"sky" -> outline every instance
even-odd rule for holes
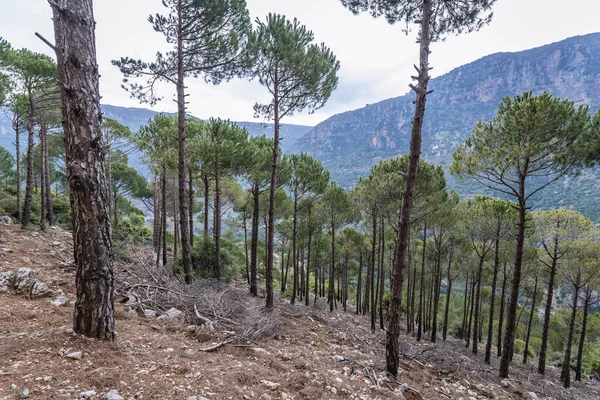
[[[286,118],[283,123],[315,125],[332,115],[405,94],[413,71],[412,65],[418,63],[418,45],[415,41],[416,29],[407,36],[401,24],[390,25],[383,19],[375,19],[367,14],[355,16],[342,6],[339,0],[246,0],[252,20],[263,19],[270,12],[282,14],[291,19],[296,18],[314,32],[315,40],[326,44],[334,52],[341,64],[338,87],[324,107],[313,114],[302,113]],[[443,42],[432,44],[430,60],[433,76],[439,76],[455,68],[492,53],[520,51],[558,41],[570,37],[599,31],[600,0],[498,0],[494,6],[494,19],[478,32],[449,37]],[[147,21],[148,15],[165,11],[160,0],[95,0],[94,5],[98,58],[102,103],[127,107],[141,107],[170,112],[175,111],[174,88],[170,85],[161,85],[160,92],[164,99],[155,106],[141,105],[121,88],[122,75],[110,61],[125,56],[151,61],[157,51],[169,50],[163,37],[152,29]],[[235,80],[216,86],[204,83],[201,79],[188,79],[188,112],[200,118],[219,117],[239,121],[258,121],[253,118],[253,105],[257,102],[266,103],[270,101],[267,91],[256,81]],[[46,0],[0,0],[0,34],[16,48],[23,47],[55,57],[52,50],[35,36],[36,31],[53,42],[51,10]]]

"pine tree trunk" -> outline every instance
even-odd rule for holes
[[[160,231],[160,226],[159,197],[158,180],[157,175],[155,172],[153,183],[153,249],[156,254],[159,253],[159,249],[160,237],[159,239]],[[158,265],[158,258],[157,260],[157,267]]]
[[[209,210],[210,188],[210,184],[208,176],[205,174],[203,174],[202,178],[204,186],[204,232],[203,232],[205,240],[208,240],[209,226]]]
[[[29,92],[30,104],[30,114],[26,126],[28,132],[27,157],[26,184],[22,222],[22,227],[25,228],[31,223],[31,211],[33,195],[34,179],[34,121],[36,109],[35,102],[33,98],[33,94]]]
[[[415,326],[415,309],[416,285],[417,269],[416,264],[416,260],[413,266],[412,282],[411,305],[410,313],[411,317],[411,332],[414,332]]]
[[[43,121],[41,121],[40,128],[40,165],[41,171],[40,176],[41,180],[40,203],[40,230],[45,233],[46,229],[46,195],[45,191],[46,189],[46,185],[45,181],[46,175],[44,157],[44,146],[45,146],[43,138],[46,129],[45,125]]]
[[[292,263],[293,269],[293,288],[291,297],[290,302],[293,306],[295,303],[296,295],[298,287],[298,260],[296,256],[297,254],[297,214],[298,194],[298,190],[295,185],[294,189],[292,225],[292,247],[293,259]]]
[[[332,218],[330,222],[331,226],[331,256],[329,268],[329,278],[328,299],[330,308],[330,312],[333,312],[335,299],[334,296],[335,292],[334,291],[334,284],[335,262],[335,224],[332,216]]]
[[[189,177],[188,184],[189,208],[188,206],[189,231],[189,235],[190,247],[193,247],[194,243],[194,220],[193,216],[194,210],[194,201],[193,178],[192,171],[191,168],[188,172]],[[247,260],[247,253],[246,258]],[[244,222],[245,224],[245,219]]]
[[[174,226],[173,230],[174,238],[174,260],[176,260],[177,259],[180,240],[180,236],[179,235],[180,231],[180,227],[178,221],[177,202],[175,198],[174,198],[172,203],[173,207],[172,214],[173,212],[173,218]]]
[[[525,178],[521,175],[519,186],[519,219],[515,260],[513,272],[513,280],[510,299],[509,308],[507,315],[506,327],[503,346],[504,347],[500,364],[500,377],[504,378],[508,378],[511,357],[514,350],[514,339],[517,326],[516,322],[516,318],[519,296],[519,291],[521,279],[521,273],[524,249],[527,211],[527,206],[525,202]],[[528,162],[526,158],[524,167],[526,171]]]
[[[400,305],[402,292],[401,277],[405,267],[407,249],[409,242],[412,204],[421,149],[423,119],[425,113],[426,97],[428,92],[429,74],[429,56],[431,8],[431,0],[422,0],[422,13],[420,35],[420,58],[418,80],[418,86],[416,90],[415,113],[412,125],[412,130],[410,146],[409,161],[399,220],[399,228],[397,240],[397,247],[392,271],[389,316],[386,345],[386,370],[394,376],[397,376],[399,364],[399,345],[398,341],[400,330]]]
[[[370,291],[371,283],[370,285],[371,267],[372,267],[371,260],[371,255],[367,253],[367,273],[365,277],[365,289],[362,314],[365,315],[369,311],[370,301]]]
[[[380,329],[383,330],[385,329],[384,324],[383,302],[385,287],[385,267],[384,263],[385,257],[385,234],[383,217],[381,221],[380,240],[380,249],[381,255],[379,273],[379,296],[378,300],[379,306],[378,305],[379,313]]]
[[[586,291],[584,302],[583,310],[583,318],[579,341],[577,358],[576,371],[576,375],[575,380],[581,383],[582,377],[582,361],[586,335],[588,312],[589,305],[592,293],[592,288],[588,284]]]
[[[495,252],[494,265],[492,284],[490,306],[490,310],[488,322],[488,334],[486,346],[485,359],[485,363],[490,364],[491,362],[491,353],[493,337],[493,328],[495,301],[496,289],[500,263],[500,224],[499,222],[496,231],[496,236],[494,252]]]
[[[281,271],[280,278],[280,289],[281,293],[285,293],[285,250],[286,242],[285,235],[282,239],[281,252],[281,258],[280,267]],[[249,277],[248,280],[249,282]]]
[[[359,254],[358,276],[357,281],[356,302],[356,314],[359,315],[361,310],[361,306],[362,284],[362,271],[363,257],[362,250]]]
[[[469,284],[469,274],[465,272],[465,289],[463,303],[463,317],[462,328],[460,336],[461,339],[465,339],[466,337],[467,322],[468,318],[467,319],[468,311],[468,302],[469,290],[468,292]]]
[[[15,129],[15,133],[16,159],[16,173],[17,187],[16,185],[17,193],[16,192],[17,200],[17,212],[19,223],[22,223],[23,217],[22,207],[21,188],[21,182],[22,178],[21,173],[21,163],[20,140],[20,135],[18,125]]]
[[[431,340],[434,344],[437,339],[437,324],[438,326],[437,318],[438,320],[439,303],[441,287],[441,252],[438,251],[438,256],[436,272],[435,277],[434,302],[433,307],[432,326],[431,333]]]
[[[163,249],[162,253],[163,261],[163,266],[167,266],[167,209],[166,186],[166,179],[167,181],[166,172],[166,167],[163,161],[162,170],[162,194],[161,207],[162,221],[161,225],[162,231],[162,243]]]
[[[309,227],[308,232],[308,244],[307,251],[306,274],[306,288],[305,305],[308,306],[310,305],[310,295],[309,297],[310,289],[310,274],[311,258],[312,236],[313,233],[310,227],[311,221],[311,214],[312,204],[308,204],[308,223]]]
[[[549,281],[547,289],[547,294],[546,305],[544,315],[544,321],[542,333],[541,343],[538,361],[538,373],[545,376],[545,372],[547,353],[547,348],[549,335],[549,331],[552,308],[556,273],[557,273],[558,249],[558,236],[556,236],[555,240],[550,272]]]
[[[177,9],[177,57],[178,61],[177,68],[177,83],[178,127],[178,177],[179,213],[181,237],[182,262],[186,283],[190,284],[192,280],[191,271],[192,265],[190,240],[188,222],[188,200],[186,186],[186,174],[187,170],[186,151],[186,131],[185,96],[184,71],[185,67],[183,43],[183,0],[178,0]]]
[[[244,206],[244,209],[242,213],[243,221],[244,243],[245,266],[246,268],[246,279],[248,284],[250,284],[249,258],[248,248],[248,244],[247,221],[247,210]],[[284,254],[282,249],[282,251],[282,264],[283,262],[283,256]],[[283,275],[283,263],[282,265],[282,277]]]
[[[425,263],[426,246],[427,230],[427,223],[425,222],[423,230],[423,245],[421,265],[420,280],[419,303],[417,320],[418,318],[417,337],[417,341],[420,341],[422,333],[423,327],[423,320],[424,312],[423,305],[424,297]]]
[[[411,332],[411,307],[412,309],[411,300],[411,289],[412,291],[411,278],[412,277],[411,270],[412,256],[411,247],[409,246],[407,255],[408,259],[407,266],[408,264],[407,273],[407,289],[406,294],[407,292],[406,317],[406,332],[407,334]]]
[[[378,238],[377,231],[377,214],[373,211],[372,218],[372,242],[371,259],[372,265],[370,271],[371,274],[369,279],[370,285],[370,290],[371,296],[370,300],[371,310],[371,331],[375,332],[376,318],[376,314],[377,306],[376,299],[379,293],[376,293],[375,276],[375,270],[378,265],[377,259],[378,261],[377,242]]]
[[[115,189],[113,193],[113,215],[114,213],[112,227],[113,225],[113,232],[115,233],[117,232],[119,228],[118,221],[118,199],[117,190]]]
[[[221,183],[220,174],[218,170],[215,173],[215,201],[214,224],[214,240],[216,252],[216,268],[215,275],[218,280],[221,281],[223,280],[223,271],[221,253],[221,211],[222,207],[221,200]]]
[[[569,389],[571,382],[571,377],[570,373],[571,367],[571,349],[573,342],[575,323],[577,312],[579,294],[580,286],[577,285],[580,279],[579,274],[577,277],[576,284],[574,284],[574,290],[572,310],[569,328],[568,339],[567,339],[561,372],[561,376],[560,378],[563,383],[565,388]]]
[[[480,307],[481,299],[482,275],[485,253],[482,252],[482,255],[480,256],[479,267],[477,273],[477,283],[475,303],[475,316],[473,333],[472,350],[472,354],[478,354],[478,337],[480,330]]]
[[[452,282],[450,270],[450,266],[449,265],[448,276],[448,285],[445,304],[444,318],[443,327],[442,337],[443,341],[446,341],[447,337],[448,325],[448,321],[452,287]]]
[[[53,209],[53,204],[51,187],[50,176],[49,155],[47,141],[47,129],[45,129],[44,134],[41,138],[42,143],[43,162],[43,166],[44,176],[43,178],[45,186],[44,190],[45,196],[46,214],[49,226],[53,226],[56,224],[55,217]]]
[[[66,138],[66,165],[70,189],[75,257],[77,266],[76,283],[77,296],[74,315],[74,332],[95,338],[111,341],[115,339],[114,312],[115,293],[113,267],[114,259],[112,245],[104,162],[104,152],[101,133],[101,113],[95,43],[92,0],[60,0],[52,6],[55,35],[57,64],[61,95],[63,128]]]
[[[465,348],[469,348],[470,344],[472,328],[472,324],[475,305],[475,296],[476,284],[478,283],[475,278],[475,276],[472,272],[471,276],[471,280],[470,301],[468,321],[467,327],[466,344]]]
[[[499,311],[500,311],[498,328],[497,341],[497,357],[501,357],[502,351],[502,331],[504,319],[505,305],[506,291],[507,275],[507,271],[506,269],[507,265],[505,261],[503,269],[503,281],[501,293],[501,303]]]
[[[257,273],[258,251],[259,220],[259,191],[257,185],[253,184],[252,190],[253,202],[252,227],[251,230],[251,252],[250,275],[250,292],[252,296],[257,297]]]
[[[531,327],[533,320],[533,316],[535,312],[535,308],[538,291],[538,276],[535,277],[535,282],[531,310],[529,318],[527,331],[525,344],[525,348],[523,356],[523,364],[527,364],[529,344],[531,331]]]

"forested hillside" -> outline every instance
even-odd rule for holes
[[[476,122],[491,120],[504,96],[511,96],[532,90],[535,94],[547,91],[556,96],[573,100],[580,104],[588,105],[594,110],[600,106],[600,32],[566,39],[560,42],[516,53],[496,53],[460,67],[442,76],[432,79],[430,86],[433,92],[428,98],[427,109],[428,118],[424,120],[422,155],[429,162],[442,165],[446,171],[452,161],[452,152],[469,137]],[[334,116],[319,124],[298,142],[298,150],[306,152],[319,159],[331,172],[334,180],[346,187],[352,187],[358,178],[368,175],[372,166],[381,160],[407,153],[409,146],[414,94],[408,94]],[[563,179],[542,196],[535,196],[534,205],[542,208],[566,207],[582,212],[596,222],[600,222],[600,210],[597,206],[597,194],[600,190],[600,170],[585,170],[580,176]],[[449,175],[449,186],[465,196],[485,192],[485,188],[475,184],[462,184]]]
[[[332,117],[314,128],[285,124],[299,113],[315,113],[326,105],[344,77],[338,55],[297,19],[273,12],[253,20],[245,0],[163,0],[161,11],[145,19],[164,42],[147,41],[152,59],[133,59],[134,48],[108,62],[97,58],[94,8],[107,5],[90,0],[49,0],[46,11],[52,14],[53,41],[38,33],[49,54],[19,48],[0,37],[0,105],[6,117],[0,129],[0,355],[0,399],[59,398],[151,399],[155,398],[284,400],[303,399],[507,399],[597,400],[600,393],[600,207],[598,203],[600,151],[600,34],[577,37],[521,53],[491,55],[430,81],[430,46],[450,35],[478,32],[494,22],[495,0],[343,0],[337,7],[417,28],[419,53],[408,95]],[[265,125],[217,117],[231,111],[226,104],[205,120],[190,115],[196,100],[214,101],[189,83],[218,85],[233,79],[255,79],[256,100],[245,104]],[[175,92],[176,114],[102,105],[99,71],[109,67],[121,80],[121,94],[153,107],[163,98],[163,85]]]

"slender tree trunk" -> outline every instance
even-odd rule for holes
[[[362,270],[363,256],[361,251],[359,254],[358,276],[357,281],[356,302],[356,314],[359,315],[361,310],[361,305],[362,283]]]
[[[45,197],[46,213],[49,225],[53,227],[56,223],[53,208],[53,204],[51,187],[50,176],[49,155],[47,141],[47,128],[46,128],[42,137],[41,137],[43,152],[43,164],[45,191]]]
[[[371,266],[372,268],[371,260],[372,256],[368,254],[367,255],[367,273],[365,277],[365,291],[363,303],[363,310],[362,314],[365,315],[369,311],[370,301],[370,295],[371,289],[370,291],[371,285],[370,281],[371,273]]]
[[[55,32],[56,52],[62,107],[63,128],[66,138],[66,161],[71,200],[75,259],[77,265],[76,284],[77,296],[74,315],[74,332],[109,341],[115,340],[114,311],[115,292],[113,268],[114,258],[112,244],[104,161],[104,154],[101,132],[101,114],[96,55],[92,0],[60,0],[52,6]]]
[[[159,195],[158,180],[157,175],[155,172],[153,183],[153,249],[156,254],[160,253],[160,222]],[[156,266],[158,267],[158,256]]]
[[[222,207],[221,200],[221,183],[220,174],[218,170],[215,173],[215,201],[214,224],[215,222],[214,231],[214,238],[216,253],[216,276],[219,281],[223,281],[223,271],[221,253],[221,211]]]
[[[385,287],[385,268],[384,264],[385,256],[385,234],[383,217],[381,221],[380,234],[380,251],[381,255],[380,259],[379,278],[379,296],[378,300],[379,306],[379,313],[380,329],[383,330],[385,329],[384,324],[383,302]]]
[[[178,0],[177,9],[178,16],[177,21],[177,83],[178,127],[178,176],[179,214],[181,237],[182,263],[184,271],[186,283],[190,284],[192,280],[191,271],[192,264],[188,220],[188,199],[186,187],[186,174],[187,170],[186,151],[186,136],[185,93],[184,74],[185,66],[183,42],[183,0]]]
[[[282,239],[281,248],[281,260],[280,265],[281,273],[280,279],[281,277],[280,284],[280,289],[281,293],[285,293],[285,254],[286,240],[285,235]]]
[[[431,340],[434,344],[437,339],[437,324],[438,326],[437,318],[438,320],[439,303],[441,287],[441,251],[438,251],[438,256],[436,272],[435,277],[434,302],[433,307],[432,326],[431,335]]]
[[[26,126],[28,133],[27,159],[26,185],[22,223],[22,227],[25,228],[31,223],[31,211],[33,195],[34,179],[35,172],[34,169],[34,121],[36,109],[35,102],[33,98],[33,94],[29,92],[30,111],[29,109],[30,114]]]
[[[407,273],[407,289],[406,294],[407,292],[406,317],[406,330],[407,334],[411,332],[411,311],[412,307],[411,302],[411,293],[412,289],[411,280],[412,275],[411,271],[411,267],[412,257],[411,247],[409,245],[408,252],[408,259],[407,266],[408,264]]]
[[[300,275],[298,283],[298,294],[300,303],[304,302],[303,301],[304,281],[305,276],[304,271],[305,264],[304,266],[304,235],[302,235],[301,245],[301,249],[299,251],[300,255],[299,274]]]
[[[400,215],[396,254],[394,258],[394,265],[392,271],[389,316],[386,345],[386,370],[394,376],[397,376],[399,363],[399,345],[398,341],[400,330],[400,305],[402,294],[402,275],[405,267],[407,247],[409,243],[411,214],[414,192],[421,149],[423,119],[425,113],[426,97],[428,92],[429,74],[429,56],[431,8],[431,0],[422,0],[422,13],[420,35],[420,60],[418,78],[418,87],[414,88],[416,93],[416,104],[411,136],[409,162]]]
[[[423,230],[423,245],[421,265],[420,280],[419,303],[418,312],[418,316],[417,341],[420,341],[422,333],[423,327],[423,316],[424,311],[423,308],[424,294],[425,272],[425,261],[426,249],[427,227],[427,223],[425,222]]]
[[[478,284],[473,273],[471,275],[471,281],[472,281],[470,293],[470,303],[468,320],[466,340],[466,348],[469,348],[470,344],[472,328],[472,324],[475,305],[475,298],[476,284]]]
[[[330,309],[330,312],[333,312],[335,299],[334,296],[335,292],[334,291],[334,284],[335,262],[335,223],[332,216],[330,223],[331,227],[331,256],[329,270],[329,288],[328,293],[329,291],[328,297]]]
[[[509,371],[511,356],[514,350],[514,341],[516,329],[516,315],[517,311],[522,270],[522,265],[524,249],[526,224],[527,210],[525,191],[525,174],[519,177],[519,203],[518,207],[519,215],[519,219],[515,260],[513,272],[513,283],[512,283],[510,300],[503,346],[504,347],[500,364],[500,377],[507,378]],[[528,160],[526,158],[523,170],[527,171]]]
[[[475,303],[475,317],[473,333],[472,350],[472,354],[478,354],[478,337],[480,330],[480,307],[481,299],[482,275],[485,253],[482,248],[482,253],[480,257],[479,263],[479,267],[477,273],[477,283]]]
[[[46,230],[46,192],[46,183],[45,181],[46,175],[44,157],[44,148],[45,144],[43,138],[46,128],[43,120],[40,124],[40,165],[41,171],[40,176],[41,182],[40,189],[41,187],[40,198],[40,230],[44,233]]]
[[[189,229],[189,233],[190,247],[193,247],[194,243],[194,220],[193,216],[194,212],[194,199],[193,180],[193,176],[192,171],[190,168],[188,172],[189,178],[188,183],[188,187],[189,205],[188,209]],[[246,254],[246,261],[247,259],[247,252]],[[245,229],[245,224],[244,226]],[[245,223],[245,219],[244,222]]]
[[[501,357],[502,351],[502,331],[504,319],[505,305],[506,294],[507,272],[507,264],[505,261],[503,268],[503,281],[501,293],[501,302],[499,311],[500,311],[498,328],[497,341],[497,357]]]
[[[254,184],[252,189],[253,203],[251,242],[251,253],[250,276],[250,292],[252,296],[257,296],[257,273],[258,251],[259,220],[259,192],[258,187]]]
[[[308,244],[307,251],[306,274],[306,288],[305,305],[308,306],[310,305],[310,295],[309,297],[310,289],[310,275],[311,257],[312,235],[313,233],[311,227],[311,214],[312,204],[308,204],[308,226],[309,224],[308,233]],[[315,284],[316,286],[316,281]]]
[[[166,167],[163,161],[162,170],[162,198],[161,202],[162,226],[162,242],[163,250],[162,254],[163,260],[163,267],[168,263],[167,256],[167,208],[166,185],[166,179],[167,181],[166,172]]]
[[[463,315],[462,330],[460,336],[461,339],[464,339],[466,336],[468,308],[468,299],[469,291],[468,293],[469,283],[469,274],[465,272],[465,289],[463,303]]]
[[[22,223],[23,217],[22,207],[21,188],[21,183],[22,178],[21,173],[21,164],[20,141],[20,134],[19,129],[17,124],[15,131],[15,135],[16,143],[15,141],[16,151],[16,172],[17,188],[16,186],[17,192],[16,194],[17,198],[17,213],[19,222]]]
[[[494,261],[494,267],[493,274],[489,316],[488,323],[488,334],[486,346],[485,359],[485,363],[490,364],[491,360],[491,353],[493,337],[493,328],[495,301],[496,289],[500,263],[500,223],[499,221],[496,231],[496,237],[494,251],[495,256]]]
[[[246,270],[246,279],[248,284],[250,284],[249,260],[248,245],[247,221],[247,210],[248,209],[244,208],[243,213],[243,221],[244,243],[245,264]],[[283,246],[282,248],[282,278],[283,276]]]
[[[108,197],[109,201],[108,204],[109,214],[112,219],[114,206],[113,203],[113,191],[112,168],[112,154],[110,141],[106,148],[107,150],[106,158],[107,166],[107,177]],[[114,235],[114,230],[117,222],[112,221],[113,237]]]
[[[549,335],[549,329],[552,309],[556,272],[557,274],[558,248],[558,236],[556,236],[555,240],[548,285],[547,290],[547,296],[544,317],[544,321],[542,333],[541,343],[538,361],[538,373],[545,376],[545,372],[547,353],[547,347]]]
[[[377,304],[376,299],[379,293],[376,293],[375,276],[375,269],[379,263],[377,262],[379,253],[377,251],[377,241],[378,237],[377,232],[377,214],[373,211],[372,218],[372,244],[371,259],[372,265],[370,271],[371,275],[369,280],[370,284],[370,290],[371,296],[370,300],[371,310],[371,331],[375,332],[376,324],[376,318]],[[377,289],[379,286],[377,284]]]
[[[533,320],[533,316],[535,312],[536,300],[538,292],[538,278],[536,275],[535,280],[534,288],[531,311],[529,318],[527,331],[525,344],[525,348],[523,356],[523,364],[527,364],[529,344],[532,324]]]
[[[452,282],[450,271],[450,267],[449,265],[448,280],[448,285],[445,303],[444,319],[442,337],[443,341],[446,341],[447,337],[448,325],[448,321],[450,305],[452,286],[453,280]]]
[[[411,305],[411,332],[414,332],[415,326],[415,307],[416,287],[416,283],[417,271],[416,260],[413,266],[412,282]]]
[[[202,174],[202,179],[204,186],[204,232],[203,232],[205,240],[208,240],[209,226],[209,213],[210,185],[209,178],[207,174]]]
[[[119,228],[118,221],[118,200],[117,191],[116,188],[113,192],[113,219],[112,224],[113,228],[113,232],[117,232]]]
[[[288,251],[286,265],[285,269],[284,288],[284,293],[287,289],[287,283],[290,265],[290,261],[292,257],[291,255],[291,251],[289,248]]]
[[[575,323],[577,312],[579,294],[580,286],[577,285],[580,279],[579,274],[577,277],[576,284],[574,284],[574,292],[573,299],[572,312],[570,321],[568,337],[566,345],[565,350],[561,372],[561,380],[563,383],[565,388],[569,388],[571,383],[571,376],[570,372],[571,368],[571,350],[573,342]]]
[[[298,194],[298,190],[295,185],[293,196],[294,196],[293,201],[292,232],[292,243],[293,263],[292,261],[294,275],[293,280],[293,288],[290,302],[292,305],[295,304],[296,295],[298,287],[298,260],[296,256],[297,246],[297,214]]]
[[[177,259],[180,240],[180,235],[179,237],[180,229],[178,222],[177,203],[175,197],[172,204],[173,208],[172,210],[173,220],[174,229],[173,227],[174,244],[173,249],[174,247],[174,260],[176,260]],[[115,220],[117,220],[116,217]]]
[[[582,359],[586,336],[587,323],[588,315],[588,310],[591,297],[592,293],[592,288],[588,285],[586,288],[583,310],[583,318],[578,348],[576,370],[576,375],[575,380],[581,383],[582,377]]]

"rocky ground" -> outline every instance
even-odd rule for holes
[[[333,313],[325,312],[323,304],[309,307],[299,304],[291,307],[284,299],[278,300],[267,338],[248,340],[216,323],[197,326],[197,322],[172,311],[171,316],[146,316],[140,310],[122,303],[117,304],[116,321],[118,340],[113,343],[98,342],[73,333],[71,329],[72,304],[75,294],[70,234],[59,229],[51,229],[45,234],[12,226],[0,226],[0,272],[12,272],[29,267],[51,292],[46,294],[7,287],[0,295],[0,399],[74,399],[78,398],[135,399],[397,399],[600,399],[600,386],[592,382],[578,384],[568,392],[557,385],[557,370],[551,369],[546,380],[540,378],[531,369],[515,364],[510,380],[502,380],[497,377],[497,359],[489,367],[482,362],[482,356],[473,356],[459,341],[453,340],[435,344],[425,341],[418,343],[411,337],[402,337],[403,347],[402,374],[398,381],[387,377],[384,371],[385,364],[384,331],[370,333],[368,319],[338,310]],[[245,297],[238,300],[259,307],[265,299]],[[134,276],[132,264],[118,264],[118,269]],[[215,351],[204,351],[220,345]]]

